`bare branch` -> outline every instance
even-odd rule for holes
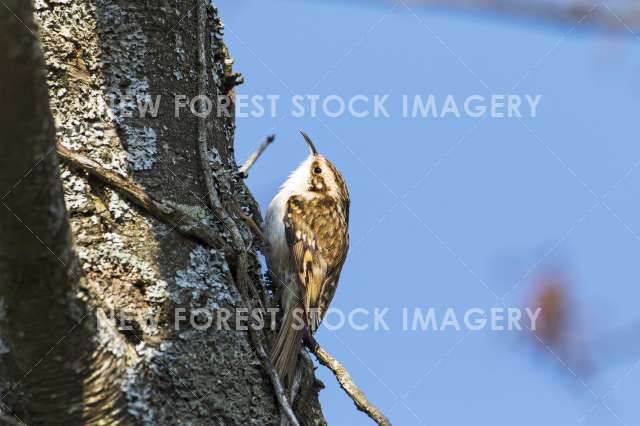
[[[106,169],[93,160],[79,153],[69,150],[61,144],[57,144],[57,151],[60,158],[69,164],[80,168],[117,190],[127,199],[147,211],[158,220],[174,227],[182,234],[205,244],[213,248],[222,249],[228,254],[231,250],[222,238],[205,225],[177,207],[155,199],[146,193],[145,190],[132,181],[111,170]]]
[[[240,178],[245,179],[248,177],[248,172],[264,152],[270,144],[274,142],[275,138],[275,134],[271,134],[266,139],[238,170],[238,174]],[[249,217],[236,205],[234,207],[237,213],[253,231],[255,235],[259,237],[265,245],[269,243],[268,242],[264,235],[260,227],[253,219]]]
[[[239,169],[239,175],[243,178],[248,177],[248,172],[270,144],[275,140],[275,135],[269,135],[266,139],[252,155],[248,159]]]
[[[266,351],[255,330],[249,327],[250,333],[258,356],[269,376],[272,382],[276,396],[278,400],[283,413],[292,426],[299,426],[299,422],[298,422],[286,396],[286,392],[276,371],[268,356]]]
[[[337,379],[343,389],[353,401],[357,408],[366,414],[379,425],[384,426],[389,426],[392,424],[381,411],[367,399],[366,395],[357,387],[351,378],[347,370],[334,358],[324,349],[319,345],[315,338],[307,333],[305,337],[305,344],[314,354],[320,363],[331,370]]]

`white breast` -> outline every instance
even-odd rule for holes
[[[284,227],[284,219],[286,212],[288,199],[293,195],[301,195],[306,191],[312,159],[310,155],[308,158],[299,165],[297,169],[293,171],[276,196],[274,197],[269,205],[266,216],[265,225],[266,237],[270,246],[267,256],[267,260],[270,268],[277,274],[287,274],[292,266],[290,251],[287,244]]]

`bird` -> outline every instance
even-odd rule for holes
[[[289,176],[268,206],[265,222],[265,234],[268,244],[266,260],[273,279],[280,288],[280,302],[283,312],[283,319],[270,355],[271,360],[279,376],[287,387],[291,387],[295,376],[298,356],[305,331],[314,334],[318,328],[334,296],[349,247],[349,235],[348,231],[350,198],[347,185],[341,173],[332,162],[318,152],[313,142],[304,131],[299,130],[310,151],[308,156]]]

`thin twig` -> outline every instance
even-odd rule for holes
[[[204,178],[210,205],[216,215],[222,222],[229,233],[236,252],[237,264],[237,274],[236,278],[240,292],[248,308],[252,311],[252,297],[260,301],[248,275],[247,250],[238,226],[228,213],[222,204],[214,184],[213,176],[208,159],[208,132],[205,114],[199,114],[198,123],[198,149],[201,167]],[[287,399],[281,382],[273,366],[269,361],[261,340],[254,330],[250,330],[249,334],[263,367],[267,372],[270,378],[282,412],[287,418],[291,426],[300,426]],[[198,64],[198,94],[204,98],[207,93],[206,42],[207,32],[207,17],[206,2],[202,0],[196,0],[198,5],[197,10]]]
[[[263,153],[270,144],[274,142],[275,138],[275,135],[269,135],[266,139],[258,148],[247,160],[244,164],[240,167],[238,172],[241,177],[244,178],[248,177],[248,173],[250,169],[255,163]]]
[[[249,328],[250,334],[252,338],[253,342],[256,347],[256,351],[260,360],[264,366],[273,384],[276,395],[284,414],[291,424],[290,426],[299,426],[299,423],[296,418],[292,408],[286,396],[286,392],[274,367],[269,358],[265,349],[256,332],[250,326]]]
[[[113,171],[105,168],[95,161],[79,153],[72,151],[58,143],[57,150],[59,157],[69,164],[80,168],[117,190],[126,198],[149,213],[161,222],[175,227],[181,234],[195,239],[211,247],[224,250],[226,254],[230,254],[231,249],[225,241],[210,228],[176,206],[154,199],[141,187],[132,181]]]
[[[266,138],[264,142],[258,147],[238,170],[238,176],[242,179],[246,179],[248,176],[248,172],[265,151],[269,145],[273,143],[275,139],[275,133]],[[262,230],[255,220],[245,214],[236,202],[233,206],[236,213],[247,225],[253,231],[254,235],[258,236],[265,246],[269,243],[268,242]]]
[[[358,409],[366,414],[379,425],[384,426],[389,426],[392,424],[381,411],[367,399],[366,395],[355,385],[348,372],[341,364],[319,345],[315,338],[307,333],[305,337],[305,345],[313,352],[320,363],[331,370],[335,376],[343,390],[348,394],[355,404]]]

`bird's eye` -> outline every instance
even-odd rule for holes
[[[314,171],[315,174],[320,174],[322,173],[322,169],[319,167],[315,167],[313,171]]]

